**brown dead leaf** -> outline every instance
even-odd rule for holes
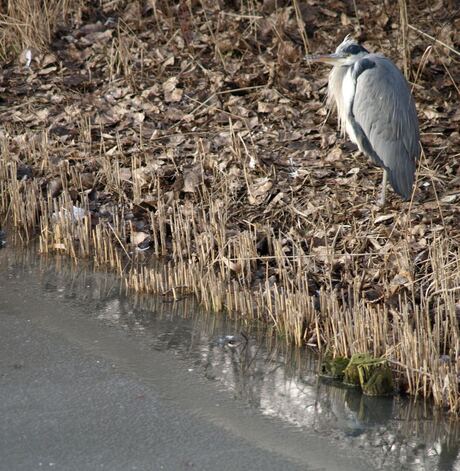
[[[393,214],[386,214],[379,216],[375,219],[374,224],[379,224],[383,222],[389,221],[394,219],[395,215],[395,214],[391,213]]]
[[[248,198],[250,204],[253,205],[260,204],[264,200],[266,196],[268,191],[272,188],[273,184],[271,180],[267,177],[257,178],[249,187],[248,190],[249,193]]]
[[[59,176],[50,181],[48,185],[48,189],[49,193],[53,198],[58,196],[62,191],[63,186],[62,184],[62,180]]]
[[[183,89],[177,88],[178,81],[177,77],[171,77],[161,85],[164,93],[164,98],[166,102],[178,102],[182,99],[183,93]]]
[[[202,168],[200,162],[191,167],[184,169],[183,174],[183,184],[182,191],[186,193],[194,193],[201,182],[202,182],[203,178]]]
[[[351,21],[348,15],[346,15],[343,11],[341,14],[341,22],[342,26],[349,26],[351,23]]]
[[[257,110],[260,113],[269,113],[273,112],[274,108],[276,105],[272,103],[269,103],[261,102],[259,100]]]
[[[338,162],[338,161],[343,159],[343,153],[341,148],[337,146],[336,146],[329,152],[328,152],[326,157],[324,160],[327,162]]]
[[[134,183],[140,188],[142,188],[147,185],[148,181],[151,180],[151,176],[149,172],[148,171],[147,172],[145,167],[139,167],[141,168],[134,169],[132,172],[132,178]]]
[[[149,237],[149,234],[146,233],[141,231],[137,232],[136,231],[132,231],[131,236],[131,243],[134,245],[138,245],[142,243],[143,241]]]
[[[81,42],[83,45],[90,46],[94,44],[95,43],[103,43],[107,42],[111,39],[112,39],[113,34],[113,30],[108,29],[105,31],[90,33],[85,36],[81,38]]]
[[[242,270],[242,266],[240,263],[236,263],[228,259],[227,257],[223,256],[222,259],[223,262],[228,268],[236,273],[240,273]]]
[[[123,167],[119,169],[119,175],[121,180],[126,181],[131,181],[132,179],[132,170],[129,168],[123,168]]]
[[[94,174],[89,172],[85,172],[85,173],[80,174],[80,182],[83,190],[84,189],[85,190],[93,188],[95,182],[95,178]]]
[[[397,293],[401,288],[406,287],[410,285],[412,281],[412,275],[407,271],[402,271],[398,273],[397,273],[390,282],[389,291],[391,296]]]
[[[428,108],[423,109],[423,112],[426,117],[430,120],[432,120],[444,118],[447,116],[446,113],[440,112],[432,108]]]
[[[51,67],[44,68],[38,71],[38,75],[47,75],[52,73],[56,71],[57,69],[57,67],[55,66],[49,66]]]
[[[457,201],[460,195],[458,194],[450,194],[452,195],[447,195],[442,197],[440,200],[443,203],[449,204],[453,203]]]

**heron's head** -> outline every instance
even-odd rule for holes
[[[365,55],[370,53],[361,45],[357,43],[354,39],[347,35],[342,43],[339,45],[334,53],[330,54],[306,55],[305,60],[313,62],[321,62],[336,66],[347,66],[352,64]]]

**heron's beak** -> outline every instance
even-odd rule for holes
[[[346,57],[342,54],[338,53],[333,53],[331,54],[327,54],[309,55],[305,56],[305,60],[309,61],[310,62],[319,62],[326,63],[332,65],[341,65],[344,61]]]

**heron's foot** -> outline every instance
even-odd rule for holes
[[[386,169],[384,169],[383,176],[381,194],[379,200],[377,201],[377,205],[381,208],[385,207],[386,195],[386,190],[388,175],[388,173]]]

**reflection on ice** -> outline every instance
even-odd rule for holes
[[[239,324],[220,315],[204,314],[192,298],[185,298],[175,303],[156,297],[126,295],[116,278],[108,274],[95,273],[81,266],[72,266],[66,259],[54,258],[48,261],[43,258],[29,257],[24,253],[19,260],[17,253],[8,260],[10,271],[31,269],[32,265],[38,266],[37,274],[46,294],[84,305],[87,313],[108,324],[118,326],[148,341],[153,349],[173,351],[204,378],[217,382],[251,407],[256,408],[263,414],[276,417],[300,429],[314,430],[326,440],[334,440],[339,454],[341,447],[353,447],[359,454],[374,462],[377,469],[439,470],[460,469],[460,426],[426,404],[399,397],[374,398],[363,396],[359,391],[317,378],[318,362],[314,354],[305,350],[289,348],[259,325],[251,326]]]

